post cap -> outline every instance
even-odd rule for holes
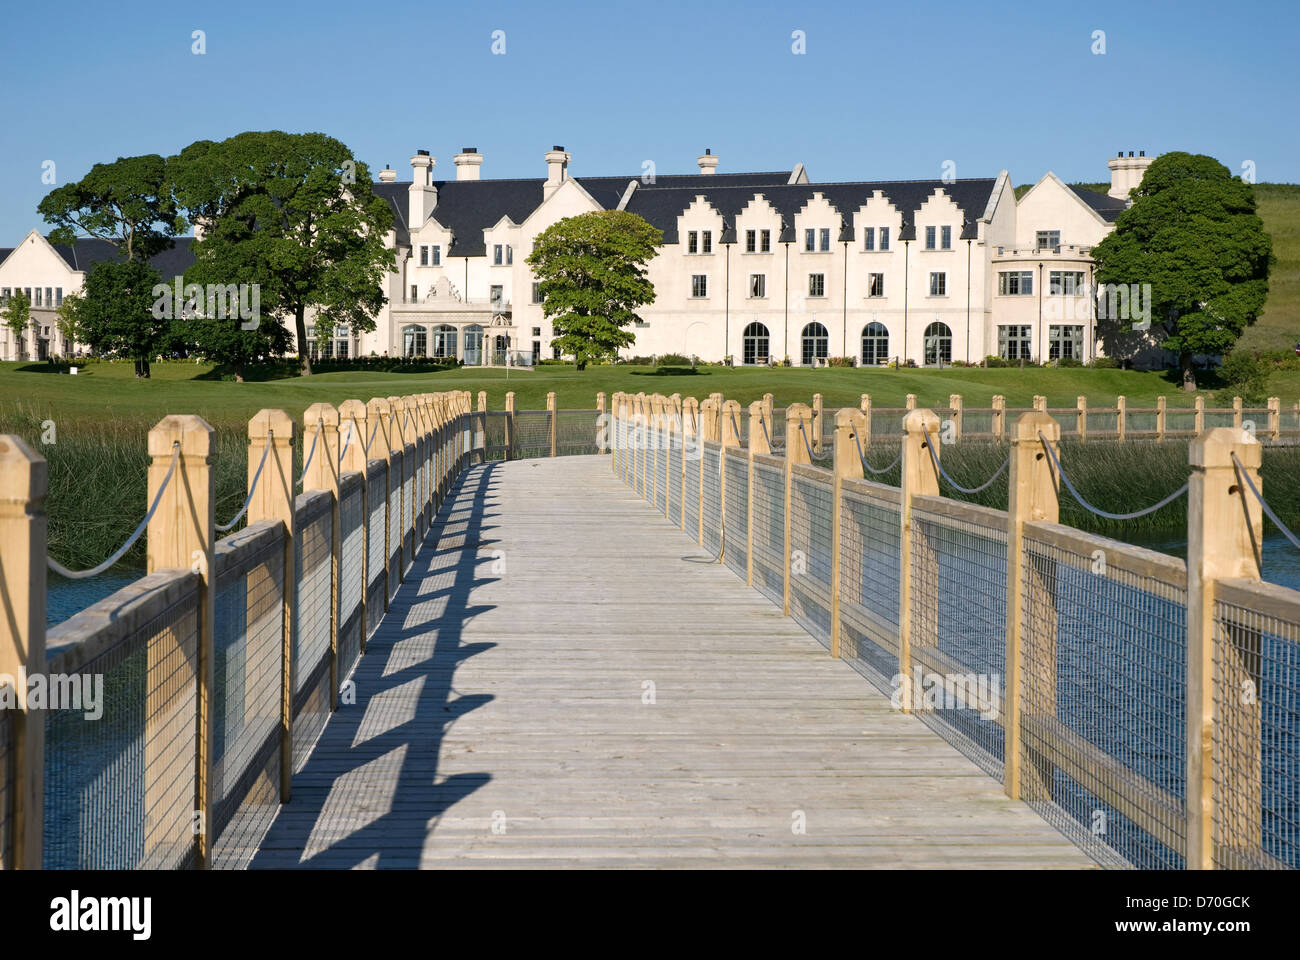
[[[1039,411],[1030,411],[1017,418],[1013,427],[1012,438],[1013,442],[1039,442],[1039,432],[1051,443],[1058,443],[1060,439],[1060,423],[1047,413]]]
[[[1217,427],[1206,431],[1193,439],[1189,448],[1189,464],[1193,467],[1233,468],[1232,455],[1235,453],[1242,466],[1251,469],[1258,469],[1262,463],[1262,446],[1246,429],[1227,427]]]
[[[283,410],[275,408],[264,408],[250,418],[248,426],[248,434],[250,438],[261,438],[271,434],[276,442],[283,443],[289,443],[295,438],[296,424],[292,417]]]
[[[48,464],[44,457],[36,453],[17,435],[3,433],[0,437],[0,499],[11,502],[22,501],[38,501],[44,499],[48,490]]]
[[[196,415],[169,415],[160,420],[150,431],[148,437],[148,452],[151,457],[158,458],[170,456],[175,442],[180,442],[182,455],[188,457],[207,457],[211,455],[215,431],[203,418]]]

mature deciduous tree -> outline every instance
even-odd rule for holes
[[[1254,189],[1211,157],[1178,152],[1161,155],[1150,165],[1134,195],[1133,205],[1119,216],[1115,230],[1093,249],[1098,286],[1150,284],[1152,331],[1163,335],[1163,347],[1179,354],[1185,388],[1195,389],[1194,354],[1227,354],[1246,327],[1255,321],[1267,295],[1269,270],[1273,261],[1271,240],[1256,213]],[[1098,320],[1098,331],[1103,341],[1119,339],[1130,326],[1124,318]]]
[[[83,302],[75,309],[80,338],[97,352],[117,355],[134,359],[137,377],[148,378],[150,359],[170,349],[173,333],[170,316],[156,317],[154,307],[156,296],[153,289],[162,279],[157,270],[147,264],[132,260],[96,262],[87,276]]]
[[[31,304],[29,298],[23,289],[16,289],[0,309],[0,317],[13,334],[18,352],[21,353],[24,348],[25,338],[31,324]]]
[[[374,330],[374,316],[385,302],[384,281],[394,266],[394,253],[383,244],[393,220],[388,202],[372,193],[369,170],[341,142],[319,133],[298,134],[270,131],[243,133],[221,142],[199,141],[168,161],[177,199],[203,233],[193,246],[196,262],[186,281],[228,284],[258,284],[264,316],[255,330],[217,330],[212,324],[190,325],[200,349],[217,359],[258,356],[282,347],[277,328],[285,318],[293,318],[303,374],[311,373],[306,330],[306,311],[316,309],[319,328],[345,322],[357,330]]]
[[[579,371],[589,362],[616,356],[618,350],[635,342],[635,334],[626,329],[639,319],[635,310],[655,300],[655,291],[645,268],[662,242],[662,232],[635,214],[618,210],[588,213],[560,220],[537,236],[535,249],[526,260],[539,280],[544,314],[550,319],[556,335],[552,341],[563,353],[573,355]]]

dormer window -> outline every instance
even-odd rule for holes
[[[815,252],[816,248],[816,230],[810,228],[805,230],[805,252]]]
[[[879,230],[879,249],[882,251],[888,251],[890,248],[889,244],[890,238],[890,227],[881,227]]]
[[[875,248],[875,229],[872,227],[866,227],[863,229],[864,239],[864,245],[863,249],[867,251],[873,251]]]
[[[941,229],[941,248],[945,250],[950,250],[952,246],[952,230],[951,226],[943,226]]]
[[[429,247],[426,245],[420,245],[420,253],[419,266],[429,266]]]
[[[757,249],[757,230],[746,230],[745,239],[745,253],[754,253]]]
[[[703,231],[702,236],[702,253],[709,254],[712,252],[712,235],[711,231]]]
[[[1051,249],[1058,248],[1061,244],[1061,234],[1059,230],[1049,230],[1045,231],[1036,231],[1036,250]]]
[[[507,245],[505,249],[506,255],[506,265],[512,265],[513,261],[513,253],[512,246]]]
[[[761,243],[760,252],[766,253],[771,251],[771,231],[767,229],[761,230]]]
[[[687,254],[694,254],[698,253],[698,233],[695,231],[689,231],[687,235]]]
[[[493,263],[498,266],[503,264],[504,260],[504,249],[502,243],[494,245]]]
[[[439,266],[441,261],[441,250],[440,245],[431,245],[430,250],[431,264],[434,266]]]
[[[820,248],[821,252],[829,252],[831,248],[830,245],[830,236],[831,232],[829,228],[822,228],[820,231]]]

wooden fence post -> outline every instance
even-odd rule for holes
[[[1164,442],[1166,431],[1166,397],[1162,395],[1157,397],[1156,416],[1156,424],[1157,442]]]
[[[1086,441],[1087,437],[1087,409],[1088,401],[1086,395],[1079,395],[1076,400],[1076,405],[1077,411],[1076,418],[1076,433],[1078,441]]]
[[[43,865],[44,763],[45,712],[27,710],[27,675],[46,673],[45,631],[47,594],[47,518],[44,505],[48,489],[48,463],[16,435],[0,435],[0,590],[0,674],[12,677],[16,702],[10,770],[15,777],[10,815],[11,858],[7,858],[0,841],[0,869],[41,870]]]
[[[832,469],[832,524],[829,643],[831,657],[840,658],[841,624],[840,617],[843,483],[844,479],[862,479],[865,475],[859,448],[865,451],[864,435],[869,421],[860,410],[841,408],[835,416]]]
[[[937,458],[941,453],[938,438],[940,419],[932,410],[910,410],[905,419],[901,466],[900,538],[899,545],[900,562],[899,641],[898,670],[902,680],[902,711],[910,713],[913,695],[911,671],[912,593],[913,580],[912,561],[912,499],[918,495],[939,495],[939,479],[931,457],[931,450]]]
[[[811,435],[810,439],[812,448],[816,452],[820,453],[822,448],[823,414],[823,399],[822,394],[818,393],[813,395]]]
[[[1242,429],[1243,409],[1243,399],[1238,396],[1233,398],[1233,427],[1238,430]]]
[[[796,403],[788,406],[786,410],[785,425],[783,538],[783,615],[790,616],[791,536],[791,515],[793,487],[793,465],[798,464],[808,464],[812,463],[809,451],[811,440],[808,434],[813,424],[813,412],[808,406]]]
[[[754,457],[758,454],[771,454],[772,450],[770,442],[770,422],[766,421],[767,414],[763,401],[757,400],[749,405],[747,454],[748,458],[747,481],[747,524],[746,581],[747,585],[753,586],[754,501]]]
[[[963,398],[961,394],[950,394],[949,399],[950,417],[952,424],[952,442],[960,442],[963,428]]]
[[[910,412],[916,409],[917,399],[916,394],[907,394],[905,400],[905,409]]]
[[[699,423],[698,400],[693,397],[687,397],[682,400],[681,420],[682,446],[681,523],[679,528],[686,533],[687,502],[689,496],[697,493],[699,486],[699,466],[702,462],[702,452],[699,433]],[[696,482],[691,484],[691,469],[687,464],[695,464]],[[690,531],[693,536],[695,531]]]
[[[554,458],[557,454],[557,428],[558,414],[557,401],[555,391],[547,392],[546,401],[546,406],[549,416],[549,456]]]
[[[1055,636],[1036,639],[1028,662],[1024,654],[1027,640],[1023,557],[1024,523],[1035,521],[1059,522],[1058,479],[1040,437],[1040,432],[1055,452],[1059,447],[1060,424],[1044,412],[1024,413],[1013,426],[1008,479],[1006,641],[1003,718],[1004,736],[1004,790],[1011,799],[1021,799],[1024,750],[1022,718],[1026,692],[1041,716],[1045,703],[1055,703]],[[1056,619],[1046,607],[1055,605],[1054,574],[1036,563],[1029,572],[1037,589],[1031,592],[1038,605],[1034,622],[1049,629]],[[1029,786],[1032,799],[1042,799],[1051,781],[1036,764],[1029,773],[1035,778]]]
[[[360,651],[364,653],[366,647],[368,618],[367,603],[370,563],[369,553],[372,498],[368,474],[368,455],[365,448],[370,428],[367,405],[356,399],[344,400],[339,406],[340,428],[347,443],[343,447],[340,469],[341,473],[359,472],[361,479],[362,515],[362,531],[363,543],[360,562]]]
[[[727,448],[741,446],[738,432],[739,422],[739,402],[732,400],[722,402],[719,419],[720,423],[720,522],[722,548],[718,556],[721,563],[725,558],[726,541],[725,520],[727,496],[727,477],[726,464]]]
[[[1194,433],[1198,436],[1205,431],[1204,420],[1205,401],[1203,396],[1197,396],[1194,400]]]
[[[671,515],[671,496],[670,492],[674,485],[680,491],[684,485],[685,465],[685,448],[683,422],[683,401],[680,393],[674,393],[668,399],[669,406],[668,413],[667,436],[669,445],[666,457],[666,465],[668,488],[665,495],[665,508],[667,519],[674,519]],[[677,473],[673,474],[671,454],[674,436],[680,446],[681,452],[679,456]],[[676,519],[679,528],[683,520],[685,505],[683,499],[678,503],[679,515]]]
[[[1033,404],[1032,404],[1034,411],[1045,413],[1046,411],[1046,402],[1047,398],[1043,395],[1035,395],[1033,398]]]
[[[505,395],[505,444],[506,448],[505,459],[510,460],[515,459],[515,394],[512,390]]]
[[[251,486],[265,450],[266,459],[249,505],[247,519],[249,525],[265,521],[280,521],[284,526],[281,679],[281,725],[280,784],[281,802],[290,802],[293,769],[292,730],[293,665],[292,660],[294,623],[296,616],[296,547],[294,448],[296,427],[292,418],[281,409],[262,409],[249,422],[248,482]]]
[[[704,442],[718,443],[720,439],[719,412],[716,399],[709,397],[700,403],[700,419],[699,423],[700,439],[700,464],[698,496],[700,505],[697,544],[702,546],[704,542],[704,533],[705,495]]]
[[[597,420],[597,431],[596,442],[598,455],[609,452],[606,441],[606,436],[608,429],[606,403],[606,394],[602,391],[597,393],[596,398]]]
[[[384,556],[385,578],[384,603],[387,611],[395,577],[400,578],[400,572],[392,569],[391,559],[394,546],[391,542],[391,494],[395,485],[392,468],[392,455],[393,445],[390,403],[384,398],[373,398],[367,402],[367,411],[372,424],[373,439],[367,458],[383,460],[385,465],[385,481],[382,493],[385,503],[384,536],[385,550]],[[375,490],[375,496],[381,495],[381,491]]]
[[[1187,869],[1213,869],[1215,844],[1258,846],[1260,731],[1259,723],[1260,637],[1258,630],[1241,631],[1246,649],[1239,650],[1231,638],[1219,638],[1222,691],[1233,691],[1215,702],[1215,581],[1233,578],[1260,579],[1258,548],[1262,534],[1261,505],[1245,487],[1233,459],[1234,455],[1257,490],[1263,492],[1259,474],[1263,448],[1237,428],[1214,428],[1193,439],[1188,453],[1192,473],[1189,484],[1187,576],[1187,848]],[[1249,730],[1250,740],[1232,745],[1232,763],[1215,771],[1213,747],[1215,724],[1239,736]],[[1255,837],[1242,837],[1231,809],[1215,811],[1215,789],[1249,809]],[[1222,819],[1221,836],[1215,837],[1216,814]],[[1250,698],[1241,695],[1242,690],[1256,691]]]
[[[331,577],[331,606],[329,620],[330,678],[330,711],[337,710],[338,675],[338,659],[337,652],[339,585],[341,550],[339,496],[339,412],[332,404],[316,403],[308,407],[304,414],[304,437],[307,444],[314,442],[310,438],[316,435],[314,452],[304,471],[303,492],[327,490],[332,498]]]
[[[1001,440],[1005,432],[1005,397],[1001,395],[994,395],[991,400],[992,414],[992,432],[995,440]]]
[[[1268,413],[1268,428],[1270,439],[1276,441],[1280,439],[1281,435],[1281,402],[1279,397],[1269,397],[1267,401]]]
[[[167,415],[148,433],[148,504],[162,493],[147,530],[147,572],[180,568],[193,570],[198,576],[196,661],[184,648],[176,630],[167,630],[148,646],[147,677],[169,676],[169,683],[151,685],[146,695],[146,768],[166,768],[177,760],[163,732],[171,729],[169,701],[174,690],[188,681],[183,672],[193,669],[197,690],[197,735],[195,819],[183,823],[185,835],[157,838],[164,844],[187,845],[197,832],[197,863],[202,870],[211,866],[213,803],[215,581],[213,566],[215,539],[215,478],[210,464],[215,439],[213,428],[197,415]],[[180,453],[170,480],[163,488],[177,448]],[[157,806],[146,796],[146,811]]]
[[[1116,422],[1117,438],[1119,442],[1124,442],[1126,434],[1126,397],[1121,395],[1116,398]]]

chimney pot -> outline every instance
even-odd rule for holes
[[[1139,151],[1139,156],[1141,157],[1145,157],[1145,153],[1144,149]]]
[[[552,150],[557,151],[563,151],[565,150],[564,146],[560,145],[553,145]]]

